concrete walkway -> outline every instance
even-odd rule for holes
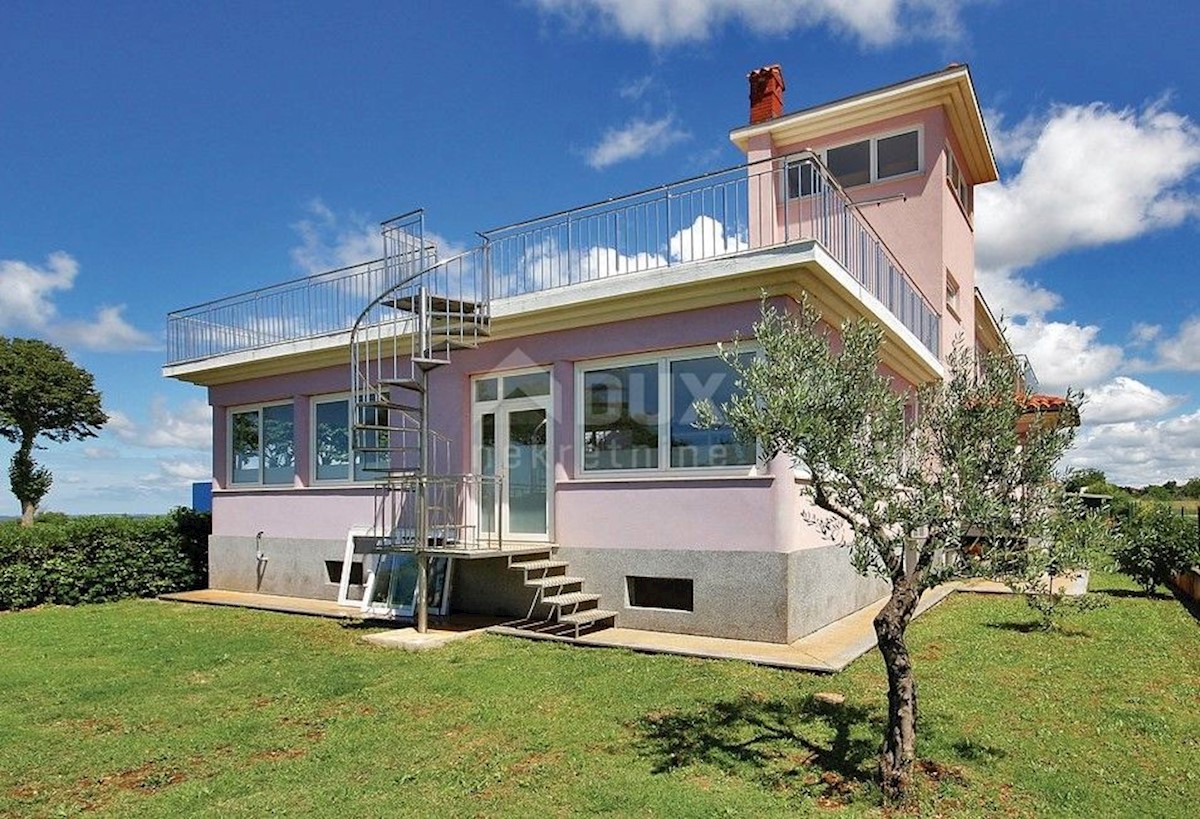
[[[365,635],[364,639],[376,645],[417,651],[440,647],[450,642],[487,632],[526,639],[547,640],[589,647],[620,648],[649,653],[671,654],[710,659],[733,659],[768,666],[825,673],[839,672],[854,660],[871,650],[876,644],[872,621],[885,602],[881,600],[830,624],[790,644],[738,640],[614,627],[575,638],[506,626],[499,619],[458,615],[434,620],[424,635],[411,626]],[[358,606],[340,606],[333,601],[209,589],[162,595],[163,600],[212,605],[231,606],[342,619],[363,619]],[[952,582],[924,592],[915,616],[921,615],[956,590],[994,591],[990,588],[973,588]]]
[[[623,648],[641,652],[671,654],[711,659],[734,659],[767,666],[827,673],[840,672],[853,661],[875,647],[876,641],[872,621],[886,601],[881,600],[828,625],[790,644],[738,640],[650,631],[616,627],[584,635],[577,639],[500,626],[487,629],[492,633],[529,639],[540,639],[594,647]],[[915,617],[920,615],[943,600],[960,586],[956,583],[948,583],[923,593]]]

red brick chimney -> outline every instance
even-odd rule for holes
[[[783,115],[783,95],[785,88],[781,66],[775,64],[751,71],[748,75],[750,91],[750,124],[755,124]]]

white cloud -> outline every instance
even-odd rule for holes
[[[83,449],[84,457],[89,460],[107,460],[120,457],[120,452],[118,449],[109,447],[100,447],[90,446]]]
[[[1016,352],[1028,355],[1035,369],[1043,391],[1060,392],[1069,387],[1086,390],[1110,378],[1123,361],[1123,351],[1119,346],[1103,343],[1098,340],[1100,328],[1093,325],[1081,325],[1075,322],[1049,322],[1039,317],[1033,317],[1020,324],[1011,324],[1006,330],[1006,334]]]
[[[211,449],[212,417],[211,408],[202,401],[188,401],[180,409],[169,408],[162,396],[157,396],[152,400],[149,412],[151,421],[144,425],[137,424],[123,412],[115,410],[106,410],[110,418],[104,430],[115,434],[122,442],[135,446],[149,448],[207,450]]]
[[[1087,424],[1104,424],[1146,420],[1160,417],[1181,404],[1182,397],[1168,395],[1135,379],[1125,376],[1118,376],[1111,381],[1088,391],[1081,412],[1082,421]]]
[[[646,75],[624,83],[618,88],[618,94],[623,98],[633,100],[637,100],[644,96],[654,83],[654,75]]]
[[[688,133],[676,126],[673,115],[667,115],[655,120],[634,119],[621,128],[607,130],[597,144],[587,150],[585,156],[588,165],[599,170],[620,162],[660,153],[670,146],[691,137]]]
[[[1200,316],[1193,316],[1184,322],[1174,336],[1160,340],[1155,346],[1157,360],[1151,365],[1151,369],[1172,370],[1194,372],[1200,371]]]
[[[1161,334],[1162,329],[1161,325],[1147,323],[1138,321],[1133,324],[1130,333],[1130,342],[1136,346],[1144,346],[1158,338]]]
[[[702,215],[697,217],[690,226],[682,229],[671,237],[669,241],[670,256],[673,261],[687,262],[747,250],[750,244],[741,237],[727,235],[724,225],[716,219],[706,215]]]
[[[152,336],[132,326],[123,318],[124,305],[99,307],[94,320],[62,319],[54,300],[57,294],[71,290],[79,273],[79,264],[73,257],[61,250],[48,255],[44,265],[36,265],[18,260],[0,260],[0,332],[19,332],[33,334],[68,347],[100,351],[116,351],[156,349],[160,346]]]
[[[131,350],[153,350],[162,347],[151,336],[129,324],[123,317],[124,305],[99,307],[94,321],[66,321],[52,328],[52,338],[69,347],[79,347],[91,350],[111,352]]]
[[[196,481],[210,480],[212,476],[211,464],[198,461],[160,459],[158,465],[163,476],[181,483],[189,484]]]
[[[1176,226],[1200,212],[1200,200],[1185,187],[1200,166],[1200,129],[1189,119],[1156,103],[1138,111],[1094,103],[1087,105],[1055,106],[1046,118],[1027,120],[1008,133],[1001,130],[996,141],[1009,156],[1024,155],[1019,171],[1008,180],[980,187],[976,194],[977,265],[986,271],[1026,267],[1043,259],[1077,249],[1124,241],[1161,229]]]
[[[961,35],[958,14],[963,0],[788,0],[598,0],[534,0],[544,13],[562,20],[575,29],[593,29],[597,24],[626,38],[661,47],[707,40],[725,26],[736,23],[759,35],[786,35],[804,29],[823,25],[869,46],[887,45],[905,37],[951,40]]]
[[[355,213],[337,214],[320,199],[316,197],[306,205],[308,216],[290,225],[301,241],[289,251],[294,265],[306,276],[347,267],[382,258],[384,249],[380,224]],[[436,233],[426,230],[423,239],[435,248],[439,259],[447,259],[466,250],[466,246],[449,240]]]
[[[1078,468],[1095,468],[1104,470],[1110,481],[1122,485],[1139,486],[1171,480],[1181,481],[1200,473],[1200,411],[1158,421],[1129,422],[1092,425],[1081,428],[1074,447],[1064,460],[1064,466]]]

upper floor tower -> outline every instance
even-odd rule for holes
[[[940,317],[941,356],[948,356],[958,338],[970,346],[976,342],[973,187],[999,179],[997,169],[968,67],[953,63],[943,70],[790,113],[784,113],[785,83],[781,67],[775,64],[750,72],[750,122],[731,131],[731,140],[746,153],[751,175],[750,185],[756,214],[751,218],[751,245],[773,245],[772,233],[802,230],[811,207],[806,200],[821,194],[823,175],[813,169],[813,157],[826,167],[847,201],[874,230]]]

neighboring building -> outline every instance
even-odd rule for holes
[[[806,292],[830,323],[865,315],[886,330],[883,366],[900,388],[944,377],[944,360],[956,341],[988,351],[1005,344],[974,283],[973,188],[998,176],[968,69],[954,64],[942,71],[785,115],[779,66],[751,72],[750,123],[731,132],[747,165],[488,232],[482,247],[440,262],[425,241],[420,212],[385,224],[385,259],[214,302],[170,315],[170,376],[205,386],[215,413],[210,583],[216,588],[343,600],[377,614],[412,615],[416,546],[439,557],[430,564],[430,610],[547,617],[571,628],[618,620],[627,627],[788,643],[883,596],[886,584],[857,575],[843,546],[828,542],[804,515],[815,511],[803,492],[806,477],[783,458],[764,466],[726,431],[693,426],[693,401],[726,399],[734,385],[715,345],[750,333],[763,294],[789,309]],[[421,463],[421,419],[432,435]]]

